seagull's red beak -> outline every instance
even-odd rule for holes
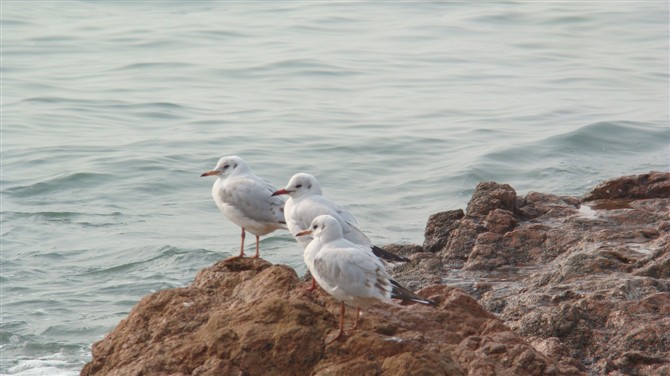
[[[201,174],[200,176],[203,177],[215,175],[217,175],[219,172],[215,170],[211,170],[213,171],[208,171]]]
[[[291,193],[285,189],[281,189],[276,191],[270,196],[274,196],[288,194]]]
[[[299,232],[294,235],[296,236],[301,236],[310,235],[312,234],[312,230],[308,229],[309,230],[304,230]]]

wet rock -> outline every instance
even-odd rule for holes
[[[581,199],[576,197],[560,196],[550,194],[534,192],[530,192],[519,200],[517,206],[517,214],[522,220],[541,219],[547,220],[548,218],[564,217],[568,215],[575,214],[581,203]]]
[[[425,252],[434,252],[440,255],[445,263],[460,267],[468,258],[475,244],[477,237],[484,232],[491,232],[503,234],[516,226],[516,219],[512,214],[515,210],[517,197],[515,191],[508,185],[503,185],[492,182],[485,182],[478,184],[465,214],[460,210],[454,210],[442,212],[432,215],[427,222],[425,233],[424,248]]]
[[[495,209],[502,209],[511,212],[515,211],[516,194],[515,190],[510,186],[506,184],[500,184],[493,182],[480,182],[477,186],[467,207],[466,214],[472,217],[485,217],[490,212]]]
[[[444,264],[441,258],[430,252],[414,253],[410,258],[411,262],[399,265],[389,270],[389,271],[396,279],[400,283],[411,290],[417,290],[424,286],[434,284],[441,284],[442,280],[441,276],[444,269]]]
[[[647,174],[627,176],[607,181],[599,185],[584,197],[583,202],[607,199],[607,200],[620,199],[641,199],[664,198],[670,198],[670,177],[668,173],[664,172],[651,172]]]
[[[418,292],[437,301],[437,307],[375,305],[365,312],[357,329],[349,334],[346,339],[325,345],[326,336],[337,327],[339,303],[320,290],[309,294],[292,269],[255,259],[241,259],[227,262],[223,261],[201,271],[190,287],[160,291],[145,297],[117,327],[93,347],[93,360],[82,369],[81,375],[354,375],[481,375],[534,375],[539,374],[576,375],[580,372],[573,366],[555,364],[510,330],[472,298],[458,289],[442,285],[429,286]],[[348,320],[352,321],[355,310],[350,310]]]
[[[514,216],[512,212],[502,209],[495,209],[490,211],[486,217],[484,223],[485,226],[488,231],[499,234],[504,234],[512,230],[516,225],[518,221]]]
[[[588,373],[653,375],[669,374],[670,365],[670,287],[670,173],[654,173],[618,178],[601,184],[583,198],[562,196],[533,192],[517,198],[508,186],[486,183],[480,184],[463,218],[451,224],[446,246],[436,253],[443,259],[442,273],[447,283],[456,284],[477,298],[484,306],[530,342],[545,356],[563,365],[572,365]],[[457,275],[461,280],[449,279],[449,275]]]
[[[412,259],[417,254],[424,252],[423,247],[413,244],[397,244],[396,243],[392,244],[384,245],[384,249],[392,253]]]
[[[425,239],[423,245],[423,250],[426,252],[431,252],[433,253],[442,251],[445,247],[452,231],[457,228],[464,215],[463,211],[459,209],[460,210],[455,210],[442,212],[431,215],[428,220],[425,231]]]
[[[547,238],[546,231],[547,227],[539,224],[520,228],[502,235],[489,232],[481,234],[477,237],[475,244],[464,266],[464,270],[492,270],[509,265],[523,265],[535,260],[541,259],[544,251],[543,246]]]
[[[446,247],[441,250],[438,254],[443,258],[446,263],[453,264],[454,266],[461,265],[467,260],[475,244],[478,235],[486,231],[486,229],[481,221],[467,216],[458,222],[458,226],[450,234],[446,242]]]
[[[670,279],[670,244],[665,244],[648,260],[643,260],[639,263],[644,265],[644,266],[633,271],[633,275],[651,277],[657,279]]]

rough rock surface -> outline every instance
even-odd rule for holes
[[[398,306],[380,305],[369,308],[359,323],[359,327],[344,339],[325,346],[325,337],[337,327],[339,304],[320,290],[309,294],[292,269],[257,259],[241,259],[227,262],[223,261],[201,271],[190,287],[160,291],[142,299],[116,328],[93,347],[93,360],[83,368],[81,375],[372,375],[574,375],[581,374],[574,364],[557,364],[541,354],[463,291],[444,285],[434,285],[419,291],[439,303],[436,308],[418,305]],[[351,323],[355,311],[351,310],[349,317]]]
[[[396,306],[378,305],[368,308],[356,330],[344,339],[325,346],[325,337],[337,328],[339,303],[320,290],[308,293],[292,269],[260,260],[245,259],[218,263],[199,272],[191,287],[161,291],[143,298],[114,330],[93,346],[93,360],[82,369],[81,375],[531,375],[611,374],[616,375],[670,375],[670,173],[656,173],[618,178],[601,184],[583,198],[534,193],[519,197],[511,187],[490,182],[479,184],[466,211],[454,210],[435,214],[428,220],[424,245],[391,245],[384,248],[407,256],[413,261],[390,270],[402,284],[439,303],[434,308],[417,305]],[[353,322],[353,310],[349,310],[348,323]]]
[[[400,282],[413,287],[440,277],[444,283],[464,289],[546,356],[562,364],[578,364],[590,374],[639,375],[670,375],[670,173],[654,172],[648,174],[622,177],[602,183],[582,198],[561,196],[531,192],[519,198],[510,186],[493,183],[480,183],[464,215],[451,211],[434,214],[428,221],[423,251],[411,257],[419,260],[391,270]]]

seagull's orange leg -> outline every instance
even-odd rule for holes
[[[315,290],[317,286],[316,285],[316,281],[313,277],[312,280],[312,282],[310,287],[307,288],[307,291],[313,291]]]
[[[259,237],[260,236],[256,235],[256,252],[253,258],[259,258]]]
[[[241,241],[240,252],[239,257],[243,257],[245,256],[244,251],[245,233],[245,230],[242,226],[241,231]]]
[[[244,251],[245,231],[244,227],[243,229],[242,227],[241,234],[241,239],[240,254],[236,256],[232,256],[226,259],[225,260],[225,261],[232,260],[239,258],[241,258],[245,256]]]
[[[331,339],[326,341],[326,344],[329,344],[341,338],[345,335],[344,326],[345,310],[345,306],[344,302],[341,302],[340,322],[338,334],[335,337]]]

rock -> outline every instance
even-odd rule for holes
[[[412,259],[415,255],[424,251],[422,247],[418,245],[412,244],[389,244],[384,246],[384,249],[392,253]]]
[[[490,229],[500,232],[514,226],[516,220],[509,215],[515,210],[516,192],[508,185],[500,185],[493,182],[479,183],[467,208],[467,214],[463,214],[462,210],[455,210],[439,213],[431,216],[427,224],[425,233],[424,250],[431,252],[438,252],[443,257],[445,262],[458,265],[467,259],[479,234],[483,233]]]
[[[488,231],[498,234],[502,235],[512,230],[516,225],[518,221],[513,215],[513,213],[507,210],[501,209],[494,209],[488,213],[484,221],[484,225]]]
[[[581,199],[577,197],[561,196],[535,192],[529,192],[526,196],[522,197],[517,205],[517,214],[519,218],[526,221],[538,218],[545,220],[552,218],[559,218],[575,214],[581,203]]]
[[[466,214],[472,217],[485,217],[491,211],[495,209],[502,209],[511,212],[515,211],[516,193],[512,187],[506,184],[500,184],[493,182],[483,182],[478,184],[474,193],[467,207]]]
[[[666,243],[658,249],[658,251],[652,256],[650,261],[645,263],[643,258],[642,262],[645,266],[634,270],[632,274],[639,276],[645,276],[657,279],[670,279],[670,243]]]
[[[424,286],[432,284],[442,284],[442,274],[444,269],[444,265],[441,258],[430,252],[415,253],[411,258],[412,262],[402,264],[388,270],[395,278],[399,282],[404,286],[411,290],[417,290]]]
[[[460,220],[464,215],[463,210],[457,210],[447,211],[434,214],[429,217],[424,234],[425,239],[423,245],[423,250],[426,252],[431,252],[433,253],[442,251],[445,247],[452,231],[459,226]]]
[[[447,244],[435,254],[443,259],[441,270],[439,264],[429,270],[440,273],[446,283],[461,287],[559,366],[570,365],[592,374],[670,375],[670,173],[655,172],[605,181],[583,198],[532,192],[520,197],[513,194],[513,188],[493,183],[479,184],[464,216],[445,225],[449,228],[447,240],[431,239],[431,244]],[[399,272],[398,278],[410,284],[400,272],[416,273],[412,264]],[[429,275],[421,274],[421,281],[431,280]],[[431,223],[431,227],[440,228],[440,223]]]
[[[641,199],[664,198],[670,198],[670,177],[668,173],[662,172],[649,172],[651,173],[641,175],[627,176],[605,182],[599,185],[583,198],[583,202],[606,199],[610,200],[617,199]]]
[[[442,285],[429,286],[418,292],[437,301],[437,307],[376,305],[367,310],[355,330],[343,340],[325,346],[326,336],[337,328],[339,303],[320,290],[309,294],[292,269],[281,265],[272,265],[264,260],[245,258],[220,262],[199,272],[190,287],[159,291],[142,299],[119,325],[92,348],[93,358],[82,370],[81,375],[363,375],[539,375],[577,375],[581,372],[573,365],[560,365],[541,354],[460,289]],[[347,320],[352,321],[355,310],[351,309]]]
[[[469,256],[475,244],[478,235],[486,231],[486,229],[481,220],[467,216],[460,220],[457,227],[451,231],[450,236],[447,238],[446,245],[438,254],[443,258],[445,262],[456,266],[461,265]]]

